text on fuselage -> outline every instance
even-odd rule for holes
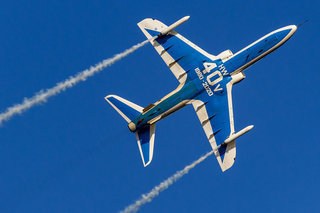
[[[217,70],[211,73],[211,69],[212,70],[218,66],[215,63],[207,63],[207,62],[203,64],[205,68],[202,72],[201,72],[199,68],[196,68],[195,71],[200,81],[202,81],[202,84],[208,95],[211,96],[214,94],[210,86],[215,86],[214,91],[215,92],[217,92],[223,90],[218,83],[223,79],[223,76],[228,75],[228,71],[227,70],[223,64],[219,65]],[[204,79],[204,75],[205,75],[208,74],[206,78],[206,82]]]

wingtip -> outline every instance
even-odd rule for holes
[[[250,131],[253,127],[254,129],[254,125],[249,125],[248,128]]]
[[[108,100],[108,98],[113,97],[114,97],[116,96],[111,94],[104,97],[105,100]]]

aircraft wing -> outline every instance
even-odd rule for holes
[[[203,66],[202,64],[206,61],[213,61],[217,58],[215,56],[208,53],[179,34],[174,31],[170,31],[169,33],[158,38],[154,40],[150,40],[150,42],[167,65],[178,80],[181,83],[185,81],[187,77],[187,73],[191,70],[194,70],[195,68]],[[169,27],[157,20],[148,18],[138,23],[139,27],[148,39],[160,34],[160,32]]]
[[[193,99],[195,100],[192,103],[194,108],[203,128],[211,146],[214,151],[215,149],[215,155],[222,170],[224,171],[230,168],[233,164],[235,160],[236,154],[236,148],[234,140],[227,144],[222,146],[217,149],[218,146],[235,133],[231,92],[234,81],[231,76],[223,78],[225,79],[220,82],[220,87],[219,91],[215,91],[213,96],[209,96],[205,90]]]

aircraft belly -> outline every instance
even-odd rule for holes
[[[170,96],[168,96],[159,103],[137,117],[133,122],[136,123],[137,129],[155,123],[165,117],[180,109],[186,105],[189,101],[190,100],[199,93],[199,91],[194,83],[195,82],[189,82],[185,84],[184,84],[182,88],[173,93],[172,92]]]
[[[263,42],[247,49],[236,56],[237,57],[232,58],[226,62],[225,62],[227,67],[231,68],[232,71],[230,72],[236,71],[234,70],[242,71],[260,59],[264,56],[263,54],[268,50],[270,49],[269,45],[268,44]],[[261,56],[263,56],[262,57],[258,57]]]
[[[156,117],[149,121],[148,120],[148,124],[150,124],[150,125],[155,123],[160,120],[166,117],[180,109],[187,105],[190,101],[191,100],[186,100],[182,101],[173,107]]]
[[[283,30],[271,33],[255,42],[250,45],[237,53],[227,61],[225,62],[227,66],[232,68],[232,74],[235,74],[240,72],[247,68],[256,62],[261,59],[275,50],[279,47],[292,36],[292,31],[294,32],[293,28],[289,28]]]
[[[278,29],[268,34],[234,54],[229,50],[224,51],[217,56],[209,54],[174,31],[171,31],[190,17],[184,17],[168,27],[158,20],[147,18],[137,24],[170,69],[180,83],[177,88],[156,102],[151,104],[144,108],[133,103],[118,96],[113,95],[109,95],[105,97],[109,104],[127,121],[130,131],[135,133],[140,153],[144,166],[149,165],[153,157],[155,133],[155,123],[175,112],[187,105],[192,104],[194,109],[221,168],[224,171],[230,168],[235,162],[236,153],[235,140],[252,129],[253,125],[247,127],[237,132],[235,132],[232,99],[232,86],[243,80],[246,77],[242,71],[267,55],[279,47],[289,39],[297,29],[297,26],[292,25]]]

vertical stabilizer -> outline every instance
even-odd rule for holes
[[[155,124],[153,124],[149,126],[139,130],[135,133],[136,135],[138,145],[141,156],[143,163],[144,167],[145,167],[151,163],[153,156],[154,145],[155,133]]]
[[[154,145],[155,133],[155,124],[154,124],[135,130],[134,131],[137,140],[138,146],[143,163],[145,167],[151,163],[153,156]],[[118,96],[114,95],[109,95],[105,97],[105,98],[110,105],[129,123],[139,115],[142,113],[143,108],[133,103]]]

